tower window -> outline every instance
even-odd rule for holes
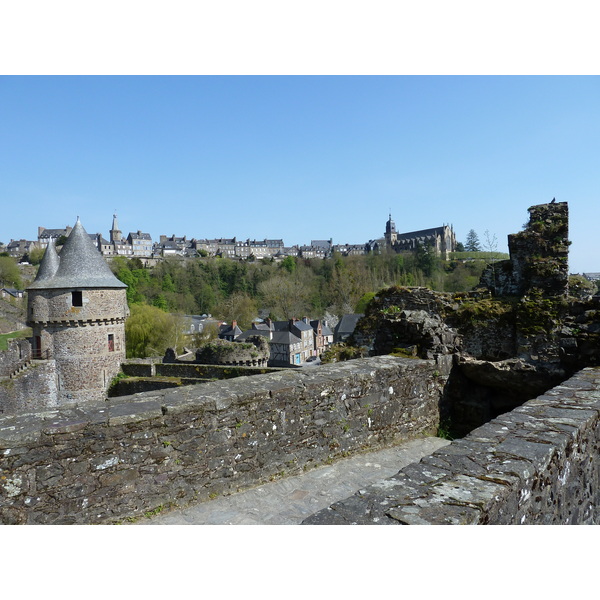
[[[108,334],[108,351],[110,352],[114,352],[115,348],[114,347],[114,334]]]
[[[83,305],[83,300],[82,291],[73,291],[72,294],[72,306],[77,307],[82,307]]]

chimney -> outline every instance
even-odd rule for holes
[[[232,329],[235,329],[237,326],[237,320],[233,320],[232,323]]]

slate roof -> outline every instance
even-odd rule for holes
[[[270,334],[269,330],[250,329],[243,332],[243,333],[236,337],[235,342],[241,342],[246,341],[248,337],[256,336],[260,336],[265,337],[268,339],[270,338]]]
[[[583,273],[583,277],[584,277],[590,281],[595,281],[600,280],[600,273]]]
[[[293,322],[293,326],[299,330],[300,331],[308,331],[312,330],[312,327],[308,324],[301,320],[300,320]]]
[[[1,291],[6,293],[16,298],[20,297],[24,294],[22,290],[18,290],[14,288],[2,288],[2,290]]]
[[[66,241],[59,256],[54,252],[46,252],[35,280],[28,289],[60,289],[83,288],[126,288],[127,286],[116,278],[78,219],[74,227]]]
[[[322,327],[322,335],[325,336],[332,336],[333,334],[333,332],[329,326],[330,325],[323,324]]]
[[[235,337],[239,336],[242,332],[241,328],[237,325],[234,326],[227,324],[221,326],[219,334],[219,337],[224,336],[235,336]]]
[[[152,239],[149,233],[144,233],[140,231],[136,231],[138,232],[130,232],[128,236],[128,239],[138,239],[143,240],[152,241]]]
[[[288,331],[277,331],[273,333],[271,343],[288,345],[301,343],[302,341],[299,337]]]
[[[407,240],[415,238],[427,238],[434,237],[437,235],[444,235],[444,227],[438,227],[412,232],[397,234],[397,240],[400,241]]]
[[[39,234],[38,239],[45,239],[58,238],[63,235],[67,236],[68,232],[68,228],[63,229],[45,229]]]
[[[348,335],[354,332],[355,328],[357,324],[358,320],[364,316],[363,314],[346,314],[348,315],[343,315],[335,328],[335,334],[337,338],[341,335]]]
[[[58,269],[60,260],[56,250],[54,240],[51,239],[42,260],[34,283],[50,280],[54,277]]]

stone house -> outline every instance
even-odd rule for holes
[[[18,240],[12,240],[6,245],[6,250],[11,257],[16,259],[21,258],[25,255],[28,254],[37,247],[38,247],[38,243],[35,241],[31,241],[22,239]]]
[[[306,317],[301,320],[293,319],[286,321],[272,321],[268,318],[262,323],[253,323],[250,333],[263,335],[269,339],[271,351],[269,365],[274,366],[282,366],[299,365],[305,362],[309,358],[316,355],[314,330],[309,319]]]
[[[38,246],[44,249],[48,247],[51,240],[56,243],[58,239],[62,236],[68,237],[72,229],[70,226],[67,226],[63,229],[49,229],[42,227],[38,227]]]
[[[132,255],[135,257],[151,257],[153,250],[153,243],[150,234],[141,232],[139,229],[137,232],[129,232],[127,239],[132,248]]]
[[[220,256],[228,258],[234,258],[236,255],[237,239],[235,238],[226,238],[206,239],[194,240],[194,247],[198,252],[203,251],[209,256]]]
[[[231,324],[225,324],[221,325],[218,336],[219,338],[224,340],[233,342],[242,334],[242,330],[238,325],[236,320],[233,320]]]
[[[247,239],[246,241],[238,241],[235,246],[235,257],[241,259],[247,259],[252,257],[258,260],[260,259],[273,257],[279,253],[283,248],[283,240],[271,240],[265,239],[261,241]]]
[[[300,365],[302,361],[303,344],[303,340],[288,330],[286,331],[273,331],[270,341],[270,356],[269,365],[274,366],[281,366]]]
[[[333,247],[333,252],[339,253],[343,256],[352,256],[368,254],[370,250],[366,244],[345,244],[341,245],[337,245]]]
[[[314,346],[315,356],[321,356],[325,350],[327,350],[332,343],[334,335],[333,332],[325,320],[311,320],[310,324],[313,329],[314,337]]]
[[[192,239],[188,240],[187,236],[179,237],[173,234],[172,236],[160,235],[158,243],[154,244],[153,249],[153,256],[157,257],[164,256],[196,256],[196,241]]]

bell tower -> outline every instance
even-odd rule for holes
[[[397,234],[395,224],[391,216],[391,212],[390,212],[388,221],[386,223],[385,237],[386,243],[388,247],[392,247],[396,243],[397,239]]]
[[[111,244],[120,243],[122,239],[122,233],[118,226],[116,211],[113,215],[113,220],[112,227],[110,231],[110,240]]]

